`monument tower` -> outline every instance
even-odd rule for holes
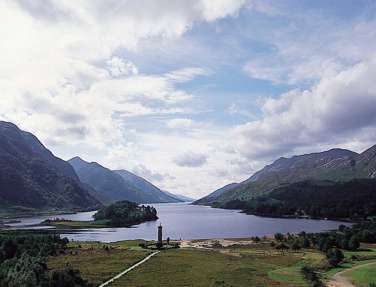
[[[161,223],[158,227],[158,236],[157,247],[160,248],[163,246],[163,242],[162,231],[162,226]]]

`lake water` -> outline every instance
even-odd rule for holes
[[[317,232],[335,229],[341,224],[349,225],[348,223],[326,220],[296,219],[267,218],[244,214],[236,210],[230,210],[220,209],[202,206],[196,206],[185,203],[179,203],[175,204],[152,204],[157,209],[159,220],[156,221],[143,223],[132,228],[110,228],[83,230],[73,233],[62,235],[74,240],[111,242],[123,240],[136,239],[145,239],[147,240],[156,239],[158,225],[162,223],[164,238],[169,237],[173,239],[199,239],[222,238],[240,238],[256,236],[272,235],[276,233],[295,233],[303,231],[310,232]],[[65,215],[43,216],[28,218],[22,218],[20,223],[10,224],[15,228],[23,228],[40,223],[48,218],[61,218],[73,220],[81,220],[88,221],[92,220],[92,215],[96,212],[85,212],[81,213]]]

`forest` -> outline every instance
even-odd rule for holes
[[[110,226],[119,227],[125,227],[141,223],[147,221],[152,221],[158,219],[157,212],[155,208],[151,206],[146,206],[142,205],[140,206],[136,203],[124,200],[112,204],[99,210],[94,216],[95,221],[106,220]]]
[[[6,232],[0,235],[0,287],[17,287],[21,286],[30,287],[38,286],[43,287],[89,287],[91,285],[81,278],[79,271],[69,267],[49,273],[47,266],[47,257],[64,253],[69,240],[65,238],[60,238],[60,235],[40,234],[36,234],[28,232]]]
[[[357,220],[365,219],[376,214],[376,181],[373,179],[358,179],[342,183],[327,181],[304,181],[280,187],[265,195],[256,197],[248,201],[234,200],[227,202],[219,207],[233,209],[241,209],[250,214],[275,217],[299,217],[306,216],[314,218],[346,219]]]

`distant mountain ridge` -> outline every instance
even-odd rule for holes
[[[89,185],[94,188],[99,196],[98,198],[104,203],[110,203],[121,200],[126,200],[141,203],[162,203],[179,202],[181,201],[164,193],[158,188],[144,179],[126,170],[121,170],[113,171],[95,162],[87,162],[79,157],[75,157],[68,161],[73,166],[81,181]]]
[[[130,172],[125,170],[115,170],[115,172],[119,174],[125,181],[133,185],[140,190],[147,194],[147,200],[151,202],[144,202],[147,203],[167,203],[182,202],[183,200],[178,198],[178,196],[171,194],[161,190],[153,184],[145,179]]]
[[[0,203],[4,206],[17,206],[44,209],[54,208],[63,209],[91,209],[101,206],[100,202],[91,195],[85,185],[81,183],[77,175],[71,165],[61,159],[56,157],[32,134],[21,130],[15,125],[8,122],[0,121]]]
[[[168,195],[177,199],[183,202],[193,202],[195,199],[192,198],[184,195],[171,193],[167,191],[164,190],[163,192]]]
[[[251,177],[243,182],[230,186],[226,186],[195,202],[195,204],[214,205],[222,205],[229,201],[236,200],[246,201],[270,192],[279,187],[306,180],[328,180],[336,182],[343,182],[360,178],[376,178],[376,145],[359,154],[345,149],[332,149],[327,151],[296,156],[289,158],[281,158],[252,175]]]

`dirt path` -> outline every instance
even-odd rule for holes
[[[137,267],[149,260],[152,257],[160,252],[161,251],[157,251],[155,252],[144,258],[144,259],[130,267],[124,271],[120,273],[111,279],[100,285],[99,287],[103,287],[107,286],[124,275],[132,270]]]
[[[327,284],[327,287],[355,287],[357,286],[353,284],[350,279],[343,275],[346,273],[366,266],[376,264],[376,262],[371,262],[369,263],[363,264],[352,267],[353,268],[346,269],[342,271],[335,274],[332,278]]]

